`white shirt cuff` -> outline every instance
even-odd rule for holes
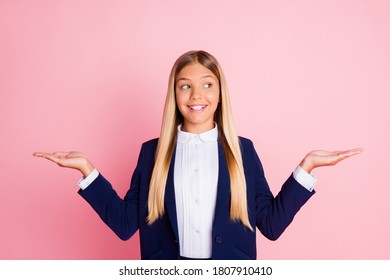
[[[99,176],[99,172],[95,169],[87,176],[88,177],[82,178],[78,181],[78,186],[83,190],[85,189]]]
[[[294,172],[293,171],[293,176],[296,181],[305,188],[311,192],[312,192],[314,188],[317,183],[317,179],[312,175],[306,172],[303,168],[298,165]]]

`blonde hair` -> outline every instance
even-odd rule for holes
[[[190,64],[198,63],[210,70],[219,79],[220,93],[220,101],[215,113],[215,121],[218,125],[220,141],[221,141],[225,155],[230,178],[230,189],[231,195],[230,216],[231,220],[240,222],[253,231],[248,216],[246,190],[246,183],[239,140],[236,133],[231,112],[231,108],[226,80],[218,61],[210,54],[204,51],[189,51],[178,58],[172,68],[169,78],[167,93],[164,109],[161,130],[156,152],[155,163],[150,183],[148,199],[148,204],[149,214],[147,220],[148,224],[151,224],[164,214],[164,201],[166,182],[170,165],[176,144],[177,130],[177,126],[183,122],[183,117],[177,107],[175,95],[176,78],[182,69],[186,66]]]

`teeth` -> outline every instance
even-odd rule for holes
[[[205,106],[202,106],[199,105],[195,106],[190,106],[191,109],[197,111],[199,111],[205,108]]]

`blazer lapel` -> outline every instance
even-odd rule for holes
[[[177,241],[178,239],[179,241],[178,231],[177,220],[176,205],[174,187],[174,167],[176,150],[175,150],[172,156],[172,158],[168,174],[167,183],[166,181],[165,198],[165,210],[172,227],[174,233]]]
[[[217,191],[217,196],[214,216],[213,227],[219,221],[223,220],[223,217],[230,213],[230,181],[229,172],[227,166],[226,160],[221,142],[218,139],[218,163],[219,167]]]

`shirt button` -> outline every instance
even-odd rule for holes
[[[195,203],[198,204],[199,204],[199,199],[195,199]]]
[[[218,234],[215,238],[215,242],[218,243],[222,243],[222,237],[219,235]]]
[[[196,230],[196,233],[199,234],[201,232],[198,230]]]
[[[198,173],[199,169],[197,168],[195,168],[194,171],[196,173]]]

